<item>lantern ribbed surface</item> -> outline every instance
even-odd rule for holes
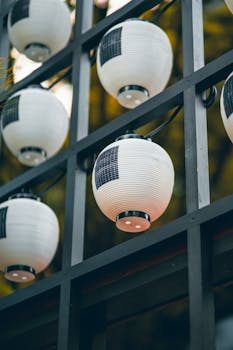
[[[67,45],[70,37],[72,28],[69,7],[61,0],[18,0],[11,9],[8,19],[8,30],[11,43],[17,50],[23,53],[32,60],[42,62],[59,51]]]
[[[104,36],[101,41],[97,51],[97,70],[100,81],[107,92],[117,99],[122,106],[129,108],[133,108],[162,91],[168,82],[171,73],[173,56],[170,42],[164,31],[154,24],[144,21],[136,19],[132,19],[118,24],[110,29]]]
[[[10,199],[0,205],[0,270],[5,272],[6,278],[16,282],[27,282],[34,279],[36,274],[41,272],[49,265],[55,254],[57,248],[59,236],[59,226],[57,218],[54,212],[45,204],[36,199],[29,198],[18,198]]]
[[[223,122],[226,131],[232,143],[233,143],[233,71],[228,77],[225,82],[221,92],[220,103],[220,109]]]
[[[35,166],[39,164],[43,161],[57,153],[62,146],[67,136],[69,125],[69,119],[65,108],[55,95],[49,91],[36,87],[30,87],[14,94],[6,103],[2,111],[2,118],[1,122],[2,134],[5,142],[10,151],[16,156],[18,156],[20,162],[28,166]]]
[[[233,0],[225,0],[225,2],[232,14],[233,14]]]
[[[120,224],[116,226],[124,231],[133,232],[141,232],[150,227],[150,223],[157,219],[163,214],[167,207],[171,198],[174,184],[174,170],[172,162],[166,151],[158,145],[148,140],[137,138],[125,138],[117,141],[107,146],[99,155],[95,163],[92,179],[93,194],[98,205],[102,212],[112,221],[116,221],[119,214],[121,218]]]

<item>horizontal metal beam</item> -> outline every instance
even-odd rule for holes
[[[74,266],[71,271],[70,274],[71,279],[75,279],[97,271],[105,267],[123,260],[138,253],[142,253],[148,249],[154,247],[160,243],[173,238],[178,235],[180,235],[192,226],[205,224],[211,220],[220,218],[225,214],[231,213],[233,210],[233,195],[230,195],[192,213],[186,215],[156,229],[148,232],[131,240],[125,242],[86,260],[81,264]]]
[[[159,310],[164,307],[166,307],[173,303],[177,303],[186,299],[187,301],[187,270],[185,262],[186,258],[184,255],[173,259],[169,264],[174,266],[178,264],[177,270],[172,273],[168,274],[162,279],[154,279],[149,283],[123,294],[119,294],[111,299],[107,303],[107,321],[110,326],[115,324],[135,317],[136,316],[142,316],[142,314],[154,310]],[[161,270],[166,267],[164,265],[160,266]],[[89,308],[91,311],[92,307]]]
[[[187,254],[184,252],[161,263],[144,270],[134,275],[128,276],[114,283],[95,290],[88,295],[83,294],[81,309],[86,309],[104,301],[109,300],[108,309],[108,323],[113,324],[127,318],[132,317],[139,313],[146,312],[153,308],[159,308],[175,301],[184,300],[187,296]],[[221,261],[222,264],[232,261],[233,247],[233,235],[229,235],[218,237],[214,240],[214,254],[215,260]],[[40,325],[47,324],[47,322],[57,319],[57,312],[54,313],[49,311],[45,316],[32,321],[33,323],[28,322],[12,331],[15,335],[19,335]],[[233,264],[231,264],[226,272],[227,276],[223,280],[221,274],[221,267],[219,267],[219,271],[215,274],[213,284],[215,288],[225,284],[232,280],[232,274]],[[1,335],[0,339],[4,339],[11,335],[9,329],[9,333]],[[13,306],[28,299],[22,300],[8,306]],[[14,296],[21,292],[19,290]],[[170,288],[165,288],[165,284]],[[32,286],[26,289],[30,289],[34,286]],[[48,280],[53,278],[51,276]]]
[[[73,42],[56,54],[49,59],[40,67],[34,71],[28,76],[12,86],[4,92],[0,94],[0,104],[2,103],[14,93],[22,89],[23,89],[32,84],[38,84],[52,77],[61,70],[71,65],[72,63],[72,55],[74,47],[74,42]]]
[[[104,29],[106,25],[111,26],[112,24],[112,17],[114,23],[119,21],[124,16],[131,11],[131,7],[133,7],[137,13],[143,12],[141,8],[151,8],[155,4],[161,2],[161,0],[149,0],[144,2],[144,0],[134,0],[115,13],[107,17],[103,20],[95,27],[83,34],[82,36],[71,43],[65,48],[50,58],[40,67],[19,82],[15,84],[3,93],[0,94],[0,104],[8,98],[14,93],[32,84],[38,84],[54,76],[56,73],[72,64],[72,52],[80,39],[83,43],[83,44],[91,46],[89,42],[96,41],[96,37],[103,35]],[[160,113],[164,113],[176,104],[180,99],[179,94],[188,88],[193,84],[196,84],[198,91],[202,91],[216,83],[226,78],[229,73],[233,70],[233,64],[230,60],[233,54],[233,50],[230,51],[217,58],[198,71],[173,85],[174,89],[178,88],[176,99],[170,104],[168,109],[164,112],[162,107]],[[163,94],[169,93],[168,88],[165,91],[150,100],[150,103],[156,97],[155,105],[160,98],[159,96],[163,97]],[[153,112],[154,103],[146,105],[146,102],[143,107],[148,107],[147,113]],[[143,125],[141,122],[139,126]]]
[[[102,37],[107,30],[116,24],[129,18],[137,17],[144,12],[161,3],[163,0],[135,0],[130,2],[109,16],[107,16],[102,20],[94,27],[83,34],[80,39],[82,44],[85,49],[89,50],[97,46]]]
[[[69,155],[73,151],[70,149],[68,149],[53,157],[47,161],[34,168],[27,170],[22,174],[10,181],[4,185],[0,186],[0,201],[5,200],[10,194],[14,193],[24,187],[32,187],[41,183],[47,179],[55,175],[61,170],[66,170],[66,163]]]
[[[4,17],[7,15],[10,10],[10,9],[16,1],[17,0],[3,0],[3,7],[2,11],[1,16]]]
[[[123,114],[122,116],[115,119],[97,130],[76,144],[76,149],[77,153],[84,153],[87,155],[92,152],[96,152],[105,146],[115,138],[129,129],[135,129],[149,122],[162,114],[164,114],[177,105],[183,102],[183,92],[190,88],[194,84],[196,84],[197,88],[202,91],[207,89],[218,81],[218,79],[224,80],[233,69],[233,63],[232,59],[233,55],[233,49],[209,63],[204,67],[174,84],[159,94],[153,97],[138,107]]]
[[[118,245],[93,257],[87,259],[83,262],[75,266],[69,271],[66,274],[58,273],[44,280],[36,282],[35,284],[25,289],[22,289],[11,295],[3,298],[0,301],[0,311],[8,307],[13,306],[27,299],[45,292],[59,285],[66,279],[75,280],[85,277],[91,274],[101,273],[101,270],[107,267],[123,261],[127,258],[140,254],[162,242],[170,239],[185,232],[187,228],[198,224],[202,224],[214,219],[216,220],[224,214],[229,213],[233,210],[233,195],[231,195],[213,203],[208,206],[198,210],[196,212],[186,215],[171,222],[157,229],[149,231],[143,235]],[[227,251],[227,245],[224,245],[224,251]],[[232,250],[231,245],[229,245],[229,250]]]
[[[101,21],[93,28],[82,34],[81,38],[79,37],[62,50],[46,61],[43,65],[28,76],[10,88],[0,95],[0,104],[14,93],[26,87],[31,84],[38,84],[50,78],[61,70],[72,64],[72,56],[74,48],[81,41],[82,45],[88,50],[95,46],[96,40],[100,40],[105,31],[112,26],[120,21],[135,16],[135,17],[163,1],[161,0],[134,0],[112,15],[107,17]],[[9,0],[4,5],[3,15],[5,16],[8,12],[10,8],[16,0]]]
[[[195,84],[197,89],[198,94],[199,93],[205,90],[215,84],[216,84],[221,81],[226,79],[227,76],[232,72],[233,68],[233,64],[232,60],[233,54],[233,49],[232,49],[227,52],[212,61],[204,66],[204,67],[200,69],[193,74],[193,84]]]
[[[66,277],[64,276],[62,272],[58,272],[53,275],[52,276],[36,282],[36,283],[26,288],[20,289],[18,289],[15,293],[0,299],[0,311],[4,310],[15,305],[17,305],[23,302],[39,295],[47,292],[55,288],[60,286],[62,280],[64,281]]]
[[[133,274],[119,280],[115,282],[109,283],[101,287],[97,288],[92,291],[87,292],[84,290],[83,294],[81,307],[84,309],[118,296],[122,295],[135,289],[140,288],[155,281],[165,278],[170,278],[167,276],[172,275],[181,270],[185,269],[187,266],[187,258],[186,254],[182,254],[164,262],[155,265],[142,271]],[[159,295],[159,299],[161,303],[161,295]],[[174,297],[173,293],[170,297]]]
[[[44,178],[54,170],[64,167],[66,160],[75,153],[81,154],[80,159],[93,152],[99,151],[116,137],[123,133],[128,129],[135,129],[163,114],[167,112],[178,104],[182,102],[184,91],[194,84],[196,84],[198,89],[205,90],[217,82],[220,78],[224,80],[233,69],[233,63],[232,58],[233,54],[233,50],[230,51],[206,65],[205,67],[197,71],[193,74],[183,79],[169,87],[164,91],[133,110],[125,113],[111,122],[92,133],[88,136],[77,142],[76,145],[69,147],[64,151],[37,167],[27,171],[7,184],[0,187],[0,200],[27,184],[33,183],[38,180],[43,181]],[[32,73],[36,79],[43,76],[44,70],[41,68]]]
[[[51,310],[53,311],[48,311],[38,315],[36,318],[30,319],[23,322],[22,323],[18,322],[12,326],[7,328],[6,330],[4,327],[4,331],[0,333],[0,343],[10,341],[14,335],[14,337],[19,337],[23,334],[31,331],[47,324],[54,322],[58,320],[58,311],[56,310]]]
[[[183,252],[179,255],[175,256],[168,260],[144,270],[140,272],[122,279],[118,281],[93,290],[88,293],[84,292],[81,307],[90,311],[96,304],[109,301],[107,308],[107,319],[109,324],[113,324],[142,313],[152,309],[160,308],[174,302],[187,299],[188,291],[187,268],[187,252]],[[215,271],[212,283],[213,287],[217,288],[222,285],[226,285],[233,282],[232,278],[233,266],[232,260],[233,252],[233,235],[229,234],[222,237],[216,237],[213,244]],[[227,266],[227,269],[223,270],[221,266]],[[202,234],[206,234],[203,230]]]
[[[84,309],[92,307],[97,304],[103,302],[110,301],[108,308],[110,308],[108,322],[115,322],[119,319],[124,319],[131,316],[136,313],[142,312],[153,307],[158,307],[164,304],[172,302],[176,298],[183,298],[187,296],[188,287],[187,274],[187,252],[184,246],[184,250],[170,259],[139,272],[122,278],[115,282],[111,282],[102,286],[94,288],[88,291],[84,290],[81,307]],[[215,265],[218,265],[217,260],[223,264],[228,262],[228,268],[227,271],[222,272],[222,268],[215,269],[214,279],[212,283],[215,287],[226,283],[226,280],[232,280],[232,276],[233,264],[229,262],[232,261],[233,249],[233,234],[228,235],[215,238],[213,246],[214,253]],[[179,289],[175,291],[175,287],[177,284],[178,276],[183,278]],[[130,299],[134,300],[130,307]],[[153,288],[157,292],[153,294]],[[202,235],[206,234],[204,229]],[[161,294],[159,291],[161,287]],[[222,277],[224,274],[224,280]],[[172,285],[174,282],[174,288]],[[153,297],[150,297],[151,293]]]
[[[108,304],[108,323],[116,323],[152,309],[158,309],[171,303],[176,303],[183,300],[187,300],[187,291],[188,287],[187,282],[187,254],[181,254],[161,264],[157,265],[157,274],[154,280],[146,285],[143,282],[141,287],[124,294],[117,294],[117,297],[111,300]],[[225,286],[233,283],[232,278],[233,266],[232,262],[233,244],[233,235],[227,235],[220,238],[215,237],[214,250],[214,254],[215,258],[214,263],[215,267],[215,271],[213,283],[215,289],[219,288],[219,286]],[[88,304],[95,303],[94,298],[105,297],[100,291],[96,291],[92,298],[84,295],[83,306]],[[147,278],[151,271],[146,271],[145,278]],[[122,287],[126,286],[122,280]],[[164,278],[159,278],[164,275]]]

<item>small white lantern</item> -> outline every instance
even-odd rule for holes
[[[29,194],[19,194],[11,197],[5,202],[0,205],[0,270],[4,272],[7,279],[16,282],[28,282],[34,279],[36,275],[45,269],[49,265],[53,258],[57,248],[59,236],[59,226],[57,218],[55,214],[47,205],[40,202],[39,198]]]
[[[225,2],[232,14],[233,14],[233,0],[225,0]]]
[[[36,86],[24,89],[13,95],[6,103],[2,111],[1,125],[3,138],[8,148],[19,160],[23,164],[29,166],[35,166],[39,164],[54,155],[62,146],[68,133],[69,121],[68,115],[64,106],[51,92]]]
[[[67,45],[71,34],[71,18],[69,8],[62,0],[18,0],[11,9],[8,19],[8,29],[10,40],[17,50],[23,53],[32,60],[42,62],[59,51]]]
[[[106,91],[118,100],[121,105],[128,108],[133,108],[162,91],[165,87],[169,79],[171,73],[173,56],[170,42],[164,31],[157,26],[151,23],[137,19],[131,19],[116,25],[105,34],[101,41],[97,51],[97,69],[99,78]]]
[[[100,209],[110,220],[114,221],[119,229],[128,232],[139,232],[147,230],[150,226],[152,222],[159,218],[165,211],[171,198],[174,184],[174,170],[172,162],[166,151],[160,146],[141,136],[133,134],[129,134],[118,138],[117,141],[107,146],[99,155],[95,163],[93,171],[92,182],[93,193],[96,201]]]
[[[223,122],[226,131],[232,143],[233,143],[233,71],[228,77],[225,82],[221,92],[220,103],[220,109]]]

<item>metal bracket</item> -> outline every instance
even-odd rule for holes
[[[97,154],[95,153],[93,154],[92,154],[87,157],[77,161],[78,162],[78,166],[82,171],[86,172],[87,175],[90,175],[92,172],[95,162],[97,158]]]
[[[91,66],[94,66],[96,63],[97,51],[97,47],[95,47],[89,51],[89,58]]]
[[[210,91],[207,97],[205,99],[204,95],[204,91],[202,94],[202,97],[201,97],[203,105],[206,109],[210,107],[214,102],[216,98],[217,94],[217,89],[214,85],[212,86],[211,86],[209,90],[210,90]]]

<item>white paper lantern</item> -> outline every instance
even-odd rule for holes
[[[233,143],[233,71],[228,77],[226,80],[222,89],[220,100],[220,109],[223,122],[226,131],[232,143]]]
[[[68,6],[62,0],[18,0],[12,8],[9,14],[8,21],[8,30],[11,43],[21,52],[23,53],[32,60],[42,62],[66,46],[69,40],[71,33],[71,19]]]
[[[233,0],[225,0],[225,2],[232,14],[233,14]]]
[[[10,151],[18,158],[20,162],[28,166],[35,166],[39,164],[54,155],[62,147],[67,135],[69,123],[69,119],[65,108],[61,102],[50,92],[39,87],[35,86],[20,91],[13,95],[6,103],[2,111],[2,118],[1,122],[2,134],[5,142]]]
[[[13,79],[14,83],[16,83],[27,77],[29,75],[34,71],[40,67],[41,67],[42,63],[33,61],[27,58],[24,54],[20,54],[16,49],[15,51],[19,54],[13,59],[15,59],[14,64],[12,67],[13,69]]]
[[[59,226],[57,218],[55,214],[48,206],[44,204],[36,197],[32,195],[20,194],[11,197],[9,200],[0,205],[0,270],[4,272],[7,279],[16,282],[27,282],[33,280],[37,274],[44,270],[49,265],[53,258],[57,248],[59,236]]]
[[[124,136],[106,147],[100,154],[97,159],[93,170],[92,183],[93,192],[96,202],[103,213],[111,220],[115,222],[117,227],[121,230],[129,232],[139,232],[147,230],[150,226],[152,222],[159,218],[165,211],[171,198],[174,184],[174,170],[172,162],[166,151],[158,145],[138,135],[133,134]]]
[[[173,56],[170,42],[164,31],[152,23],[136,19],[131,19],[117,25],[110,29],[104,36],[101,41],[97,51],[97,69],[99,78],[106,91],[118,100],[121,105],[128,108],[133,108],[162,91],[165,87],[169,79],[171,73]]]

